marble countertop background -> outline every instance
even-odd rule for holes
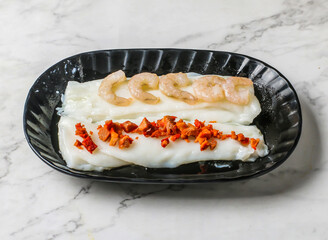
[[[328,0],[283,0],[177,1],[126,0],[122,1],[60,0],[49,1],[33,0],[0,0],[0,111],[0,239],[49,240],[150,239],[328,239],[328,152],[324,138],[328,133],[327,123],[328,77]],[[55,171],[40,161],[28,146],[23,134],[22,123],[23,105],[29,89],[37,77],[50,66],[64,58],[81,52],[101,49],[160,47],[211,49],[236,52],[259,58],[281,71],[296,88],[301,101],[304,121],[303,133],[297,148],[290,158],[280,167],[266,175],[247,181],[197,185],[143,185],[109,184],[74,178]]]

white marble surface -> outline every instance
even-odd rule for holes
[[[328,80],[328,2],[324,0],[299,0],[197,1],[153,1],[149,0],[133,1],[100,1],[82,0],[78,1],[2,0],[0,4],[0,133],[0,239],[23,239],[27,240],[50,239],[62,240],[67,239],[87,240],[112,239],[318,239],[328,239],[328,153],[324,136],[328,134],[327,122]],[[68,56],[89,50],[134,47],[172,47],[225,50],[246,54],[263,60],[280,70],[294,85],[301,99],[304,121],[303,135],[297,148],[285,164],[268,174],[248,181],[186,186],[136,185],[107,184],[69,177],[52,169],[39,160],[29,148],[23,136],[22,123],[22,111],[27,92],[37,77],[51,65]]]

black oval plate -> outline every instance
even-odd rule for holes
[[[119,49],[117,50],[106,50],[83,53],[62,60],[45,71],[35,82],[28,94],[25,105],[23,122],[25,135],[29,145],[39,158],[52,167],[62,172],[73,176],[113,182],[158,183],[193,183],[242,179],[261,175],[275,168],[285,161],[295,148],[300,137],[302,121],[300,104],[295,90],[286,78],[274,68],[263,62],[248,56],[229,52],[183,49]],[[230,161],[209,161],[201,163],[186,164],[174,169],[151,169],[132,165],[101,172],[92,171],[86,172],[68,168],[58,149],[57,128],[58,118],[55,108],[60,105],[61,97],[69,81],[75,81],[84,82],[105,77],[108,73],[123,69],[128,77],[141,72],[152,72],[160,75],[172,72],[194,72],[202,74],[213,74],[248,77],[254,81],[255,93],[261,103],[262,111],[258,117],[253,122],[263,133],[270,152],[268,156],[258,159],[254,162]]]

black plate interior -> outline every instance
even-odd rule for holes
[[[273,169],[285,161],[294,149],[300,137],[302,121],[300,104],[295,91],[287,79],[275,69],[263,62],[247,56],[234,53],[215,51],[180,49],[129,49],[127,50],[108,50],[89,52],[76,55],[63,60],[52,66],[39,77],[31,88],[26,100],[24,112],[24,129],[26,138],[30,146],[40,159],[49,165],[60,171],[74,176],[116,182],[173,183],[192,183],[225,180],[242,179],[263,174]],[[268,156],[258,159],[254,162],[250,163],[239,161],[210,161],[199,163],[186,164],[174,169],[153,169],[136,166],[126,166],[102,172],[91,171],[87,172],[71,169],[67,167],[58,150],[57,125],[59,118],[56,113],[55,108],[61,104],[61,97],[69,81],[87,82],[104,77],[110,73],[122,69],[128,77],[141,72],[152,72],[160,75],[172,72],[194,72],[202,74],[213,74],[248,77],[254,81],[255,93],[261,104],[262,111],[253,123],[257,125],[263,133],[270,152]]]

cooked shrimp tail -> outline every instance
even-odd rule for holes
[[[108,75],[107,77],[103,79],[98,89],[98,95],[105,100],[110,103],[119,106],[125,106],[129,105],[132,101],[131,97],[129,99],[122,97],[117,96],[114,92],[113,89],[114,86],[127,80],[124,71],[120,70]]]
[[[159,84],[159,88],[162,93],[167,96],[175,98],[185,102],[189,104],[194,104],[197,102],[197,98],[190,93],[186,91],[184,91],[178,88],[179,87],[184,87],[189,85],[190,84],[190,80],[189,79],[185,73],[170,73],[166,75],[165,75],[160,78]]]
[[[225,93],[226,99],[231,102],[237,104],[241,105],[245,105],[249,103],[250,97],[250,88],[253,84],[253,83],[250,79],[242,77],[229,77],[225,80],[227,81],[222,85]]]
[[[194,81],[193,85],[193,89],[196,97],[206,102],[215,102],[223,100],[225,97],[224,92],[222,86],[223,83],[225,83],[225,79],[221,77],[217,76],[204,76]]]
[[[143,87],[147,85],[149,88],[153,89],[157,89],[158,87],[159,78],[156,74],[148,73],[144,72],[146,73],[141,73],[133,76],[129,81],[128,86],[130,93],[133,97],[145,103],[150,104],[156,104],[158,103],[160,99],[152,94],[147,92],[143,90]]]

